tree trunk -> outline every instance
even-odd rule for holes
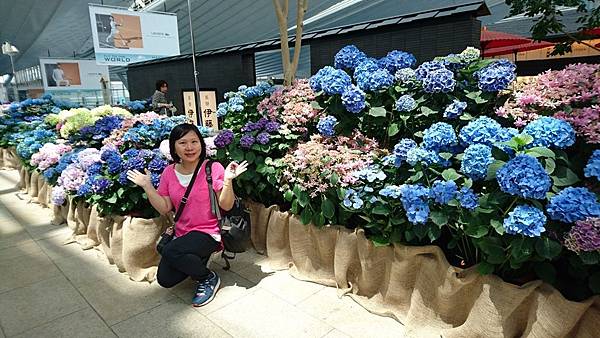
[[[301,50],[301,43],[303,27],[303,19],[308,6],[308,0],[297,0],[296,31],[294,49],[294,54],[292,60],[290,60],[290,55],[288,31],[288,10],[289,0],[273,0],[275,11],[277,16],[280,34],[280,43],[281,49],[284,80],[284,85],[291,85],[295,77]]]

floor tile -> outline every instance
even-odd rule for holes
[[[200,313],[207,314],[219,309],[239,299],[256,291],[257,290],[256,283],[253,283],[238,275],[229,271],[220,270],[216,270],[221,279],[221,282],[219,290],[212,301],[205,306],[197,308]],[[190,279],[188,279],[179,285],[172,289],[172,290],[180,299],[189,304],[196,288],[196,282]]]
[[[322,290],[325,286],[318,284],[298,280],[289,275],[289,271],[279,271],[265,277],[259,281],[258,286],[276,295],[294,305]]]
[[[11,228],[6,224],[2,224],[0,227],[0,249],[9,248],[18,245],[23,244],[28,241],[32,241],[31,237],[26,231],[23,227],[15,228]]]
[[[232,337],[218,326],[203,315],[193,310],[192,306],[177,298],[166,303],[137,315],[112,327],[119,337],[210,337]]]
[[[338,298],[336,289],[327,287],[299,304],[298,308],[326,322],[340,331],[354,337],[366,338],[371,337],[403,337],[405,330],[403,325],[392,318],[375,315],[369,312],[348,297]]]
[[[42,256],[45,254],[40,247],[32,240],[28,241],[24,241],[13,246],[4,249],[0,249],[0,264],[5,261],[11,260],[23,256]]]
[[[41,338],[68,338],[72,337],[83,338],[109,338],[117,336],[111,330],[91,308],[87,308],[73,313],[58,319],[54,320],[49,323],[27,331],[14,337],[15,338],[28,338],[32,337]]]
[[[209,318],[235,337],[278,337],[321,337],[328,333],[333,327],[303,312],[269,292],[261,289],[248,296],[241,299],[208,315]]]
[[[114,264],[110,264],[104,254],[96,250],[90,250],[83,252],[81,254],[55,260],[54,262],[67,278],[77,287],[111,277],[117,278],[123,275]]]
[[[55,277],[60,276],[60,272],[52,262],[42,251],[30,255],[26,254],[6,260],[0,261],[0,293],[8,291],[16,288],[33,284],[43,280]]]
[[[168,301],[176,297],[166,289],[162,288],[156,283],[150,284],[131,281],[124,275],[119,276],[115,276],[83,285],[78,288],[86,299],[109,325],[113,325]]]
[[[46,254],[53,260],[58,260],[74,256],[83,255],[91,255],[94,250],[83,250],[78,243],[74,242],[68,244],[64,244],[65,240],[64,236],[53,236],[53,237],[42,239],[37,241],[37,243]]]
[[[49,322],[55,319],[85,308],[87,305],[76,289],[75,290],[63,276],[50,279],[48,279],[32,285],[7,292],[0,295],[0,316],[0,324],[3,328],[6,335],[11,336]]]

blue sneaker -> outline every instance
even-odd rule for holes
[[[197,307],[203,306],[209,303],[214,297],[220,285],[220,278],[215,272],[211,271],[211,275],[203,281],[199,282],[196,291],[194,298],[192,300],[192,306]]]

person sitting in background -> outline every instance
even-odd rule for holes
[[[152,97],[152,107],[157,113],[170,116],[176,111],[175,107],[167,101],[166,94],[168,90],[168,83],[164,80],[158,80],[156,83],[156,89]]]

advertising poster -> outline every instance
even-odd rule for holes
[[[179,44],[177,20],[177,15],[170,13],[146,12],[139,12],[131,11],[126,8],[119,8],[90,4],[89,10],[96,61],[100,65],[126,65],[130,63],[143,61],[168,56],[179,55]]]
[[[102,89],[101,78],[109,80],[109,71],[107,66],[98,66],[94,60],[51,59],[40,59],[40,64],[42,75],[44,90],[98,90]]]

